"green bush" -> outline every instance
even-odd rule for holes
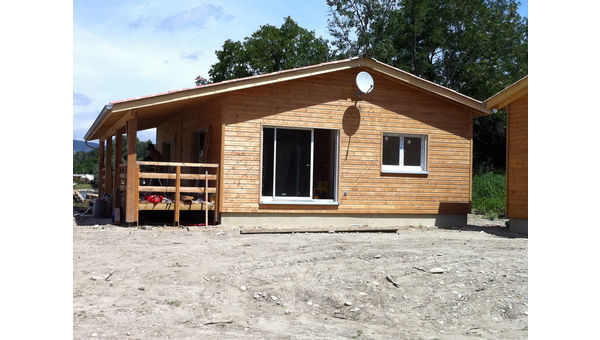
[[[494,219],[505,213],[505,173],[490,173],[492,172],[479,175],[474,175],[472,185],[472,208],[475,213],[482,214],[491,219]]]

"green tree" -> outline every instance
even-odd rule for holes
[[[73,174],[93,174],[96,179],[98,175],[99,150],[94,149],[87,152],[81,151],[76,152],[73,156]],[[136,144],[136,160],[144,160],[150,154],[146,147],[152,142],[149,140],[142,142],[137,139]],[[126,136],[123,136],[122,151],[122,164],[127,162],[127,140]],[[111,158],[114,167],[114,152],[115,148],[114,137],[113,140]],[[97,180],[92,183],[97,185]]]
[[[336,40],[332,43],[335,47],[336,58],[344,58],[350,55],[364,54],[479,100],[484,100],[527,74],[528,24],[527,18],[523,18],[517,13],[518,1],[512,0],[326,0],[330,8],[329,30]],[[476,171],[488,169],[505,169],[505,113],[500,111],[488,117],[476,118],[474,122],[474,167]]]
[[[278,28],[271,25],[264,25],[242,42],[238,41],[226,40],[221,50],[216,51],[218,62],[212,65],[209,72],[210,82],[219,82],[224,80],[238,78],[317,64],[330,60],[330,54],[327,40],[316,37],[314,32],[301,27],[289,17],[286,17],[284,23]]]

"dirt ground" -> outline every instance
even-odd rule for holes
[[[158,227],[147,230],[74,222],[73,338],[144,339],[214,338],[277,339],[364,339],[453,339],[474,338],[497,339],[527,339],[528,332],[528,240],[507,232],[502,221],[493,222],[471,216],[468,227],[459,229],[404,228],[395,233],[311,233],[242,235],[236,228],[211,228],[201,231]]]

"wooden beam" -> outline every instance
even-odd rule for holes
[[[176,168],[175,191],[175,195],[174,220],[175,226],[179,226],[179,220],[180,190],[181,169],[179,165]]]
[[[216,221],[220,222],[220,218],[223,207],[224,175],[224,171],[225,143],[225,135],[226,125],[221,123],[220,139],[219,164],[219,168],[217,169],[218,181],[218,191],[215,203],[216,203],[215,216]]]
[[[105,145],[106,143],[105,149],[106,147],[105,156],[105,177],[104,182],[105,188],[104,192],[108,194],[113,195],[113,184],[114,180],[112,176],[112,136],[109,136],[106,140]]]
[[[135,115],[135,111],[128,111],[114,124],[103,134],[101,138],[103,139],[107,139],[108,137],[113,135],[116,131],[126,129],[126,125],[128,120],[132,119]]]
[[[127,172],[126,195],[126,212],[125,221],[129,223],[137,222],[135,209],[136,203],[139,199],[137,192],[138,182],[137,178],[136,147],[137,120],[136,116],[127,122]]]
[[[104,139],[100,139],[99,142],[99,148],[98,146],[99,154],[98,175],[98,197],[102,197],[104,193],[104,144]]]
[[[160,173],[144,172],[140,172],[140,178],[166,179],[176,179],[178,175],[170,173]],[[216,181],[217,175],[208,174],[210,175],[201,174],[181,174],[179,178],[186,180],[203,180],[207,179],[210,181]]]
[[[205,202],[207,202],[209,201],[208,196],[208,182],[206,179],[204,182],[204,198]],[[205,209],[205,225],[207,228],[209,224],[208,221],[208,209]],[[205,175],[208,176],[208,170],[205,169]],[[216,190],[215,191],[216,193]]]
[[[139,165],[135,165],[135,181],[136,185],[134,191],[134,198],[135,196],[134,205],[134,219],[136,224],[138,224],[139,220],[139,177],[140,169]]]
[[[172,186],[139,186],[139,192],[176,192],[176,187]],[[204,193],[206,189],[197,187],[185,187],[181,186],[179,189],[179,193]],[[216,188],[212,187],[207,187],[207,193],[216,193]]]
[[[330,226],[328,227],[292,227],[288,228],[284,227],[242,227],[240,231],[241,234],[250,234],[273,233],[303,233],[312,232],[316,233],[335,232],[396,232],[401,228],[397,227],[359,226],[348,226],[338,227]]]
[[[121,207],[121,202],[120,184],[121,172],[122,146],[122,134],[118,128],[115,132],[115,153],[114,167],[115,171],[113,187],[113,211],[117,208]],[[120,219],[118,222],[115,217],[115,223],[120,223]]]
[[[165,162],[143,161],[138,161],[137,164],[142,165],[163,166],[171,166],[192,167],[193,167],[216,168],[220,166],[218,164],[206,163],[197,163],[175,162]]]
[[[510,103],[516,100],[527,93],[528,93],[528,76],[525,77],[512,84],[496,94],[489,98],[485,102],[487,109],[501,109],[505,107]]]

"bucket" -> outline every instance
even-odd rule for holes
[[[107,201],[103,199],[97,199],[94,201],[94,205],[93,212],[94,218],[102,218],[106,217],[107,203]]]

